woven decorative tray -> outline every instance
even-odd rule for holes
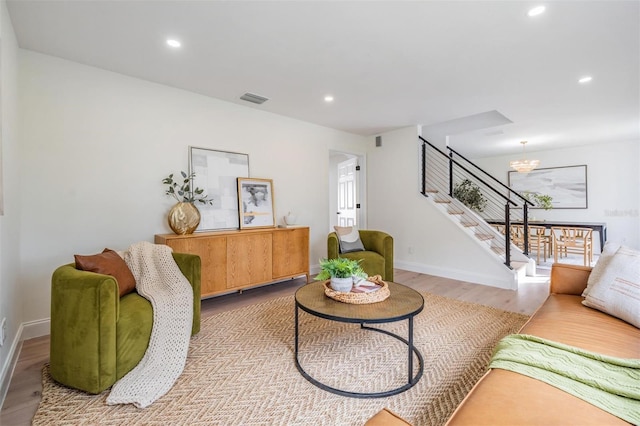
[[[367,280],[381,287],[378,290],[366,293],[352,292],[339,292],[332,289],[329,281],[324,282],[325,295],[333,299],[344,303],[355,304],[367,304],[380,302],[388,298],[390,294],[390,291],[387,283],[382,280],[380,274],[372,277],[368,277]]]

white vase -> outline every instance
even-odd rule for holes
[[[342,278],[332,277],[330,281],[330,284],[333,290],[341,292],[350,292],[352,288],[353,284],[353,277]]]
[[[288,215],[284,216],[284,218],[283,218],[286,225],[295,225],[297,222],[297,216],[294,214],[290,212],[289,211]]]

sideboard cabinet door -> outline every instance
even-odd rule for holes
[[[202,297],[206,297],[227,291],[227,237],[222,235],[218,236],[197,236],[177,238],[163,238],[164,236],[156,235],[155,242],[168,245],[172,248],[174,252],[195,254],[201,257],[201,293]]]
[[[231,289],[244,287],[268,282],[272,281],[272,237],[271,233],[265,232],[261,233],[237,235],[227,237],[227,288]]]
[[[309,268],[309,228],[282,229],[273,234],[273,279],[294,276],[302,274],[308,274]]]

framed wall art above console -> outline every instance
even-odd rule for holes
[[[196,232],[229,229],[236,229],[240,227],[239,219],[237,181],[238,177],[249,177],[249,158],[247,154],[215,150],[205,148],[189,147],[189,165],[190,173],[196,173],[193,181],[194,187],[203,188],[207,196],[213,200],[212,205],[198,206],[201,216],[201,220]]]

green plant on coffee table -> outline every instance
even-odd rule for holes
[[[455,185],[453,192],[453,197],[457,199],[471,209],[480,212],[484,211],[487,204],[487,199],[482,194],[480,188],[468,179],[464,179],[463,181]]]
[[[181,186],[178,180],[174,180],[172,173],[167,177],[163,179],[162,183],[168,185],[168,188],[164,194],[172,196],[179,202],[185,202],[192,203],[198,201],[204,204],[213,204],[213,199],[207,198],[203,189],[197,187],[192,189],[192,182],[195,176],[195,172],[188,175],[183,171],[181,171],[182,178],[183,178]]]
[[[525,192],[521,195],[529,201],[535,204],[535,208],[541,208],[545,210],[549,210],[553,208],[552,203],[553,198],[551,196],[543,194],[529,192]]]
[[[360,265],[361,260],[354,260],[338,257],[339,258],[327,259],[321,259],[319,263],[320,265],[321,271],[315,278],[315,280],[326,280],[333,277],[338,278],[346,278],[354,276],[364,278],[368,277]]]

